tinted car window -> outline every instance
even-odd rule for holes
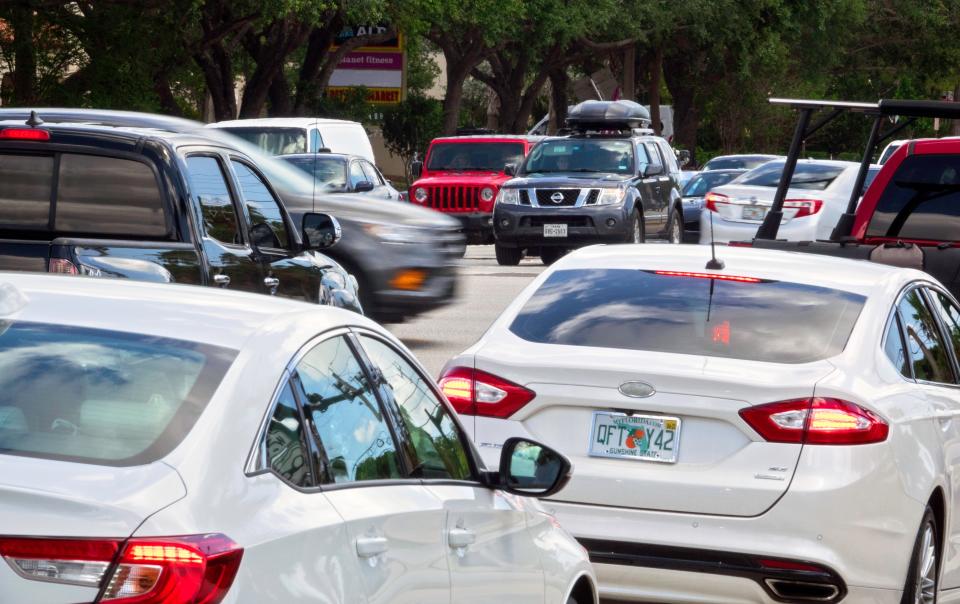
[[[287,248],[289,243],[288,235],[283,216],[278,203],[260,177],[244,163],[237,161],[232,161],[243,200],[249,214],[251,239],[260,247]],[[263,230],[262,225],[269,227],[269,231]]]
[[[960,309],[951,298],[938,290],[931,290],[927,289],[928,293],[934,308],[941,318],[944,324],[949,338],[956,353],[960,353]]]
[[[223,243],[238,244],[242,242],[237,214],[219,161],[213,157],[194,156],[187,158],[187,162],[192,190],[200,205],[204,230],[208,236]]]
[[[824,190],[843,172],[844,168],[838,166],[808,163],[798,163],[791,181],[790,187],[795,189]],[[771,187],[777,187],[785,164],[780,161],[765,164],[744,175],[738,182],[738,184]]]
[[[0,225],[12,226],[17,228],[30,227],[46,230],[49,220],[49,216],[54,165],[53,156],[27,156],[0,154]]]
[[[893,315],[887,327],[887,332],[884,341],[884,351],[886,355],[903,376],[908,378],[912,378],[910,367],[904,347],[902,335],[899,322],[896,315]]]
[[[299,398],[316,431],[323,459],[322,482],[341,483],[366,480],[396,478],[400,476],[397,449],[386,420],[375,393],[346,339],[337,336],[319,344],[298,363],[294,382],[299,391]]]
[[[867,237],[897,237],[943,241],[960,241],[960,166],[955,155],[913,155],[903,160],[893,177],[881,194],[867,230]]]
[[[263,128],[251,127],[231,127],[222,129],[258,147],[269,154],[276,155],[304,153],[308,152],[307,145],[306,130],[302,128],[287,128],[267,127]]]
[[[842,351],[865,301],[862,296],[829,288],[779,281],[738,282],[664,274],[648,271],[624,269],[559,270],[550,276],[527,302],[512,323],[511,332],[526,340],[541,343],[654,351],[783,363],[802,363],[834,356]]]
[[[744,156],[724,157],[722,156],[711,159],[704,165],[703,170],[738,169],[752,169],[761,166],[774,159],[773,157],[753,156]]]
[[[702,173],[695,176],[688,181],[684,187],[683,192],[683,197],[696,197],[705,196],[709,191],[718,186],[728,183],[740,174],[737,172],[723,172],[719,173]]]
[[[956,380],[949,356],[940,332],[933,315],[921,297],[918,290],[914,289],[903,297],[899,305],[900,314],[902,318],[907,351],[916,379],[931,382],[955,384]]]
[[[378,172],[373,165],[368,162],[361,162],[362,168],[365,174],[368,181],[374,184],[374,186],[383,186],[384,184],[383,180],[380,176]]]
[[[359,161],[353,161],[350,165],[349,175],[350,185],[351,189],[355,188],[359,183],[368,180]]]
[[[232,351],[180,340],[102,330],[23,322],[6,325],[0,337],[0,452],[105,465],[141,465],[160,459],[182,441],[211,397],[236,354]]]
[[[650,159],[650,164],[657,166],[663,166],[662,158],[658,150],[656,145],[651,143],[644,144],[644,146]]]
[[[347,184],[347,175],[346,162],[340,157],[334,157],[317,154],[313,156],[306,156],[292,157],[283,159],[315,177],[318,187],[328,190],[343,190]]]
[[[261,447],[263,458],[267,466],[278,475],[295,486],[305,487],[313,484],[307,448],[305,444],[305,433],[303,424],[291,386],[288,382],[282,391],[268,425]]]
[[[168,232],[161,193],[154,172],[147,164],[137,161],[98,156],[65,153],[61,155],[54,229],[61,232],[107,234],[158,237],[165,236]]]
[[[411,444],[414,460],[415,476],[426,478],[470,479],[470,470],[467,453],[458,428],[444,405],[434,393],[429,383],[409,362],[393,349],[379,340],[362,335],[361,342],[372,363],[379,371],[379,379],[390,395],[387,399],[392,399],[398,405],[406,437]]]
[[[524,148],[522,143],[511,143],[491,142],[485,143],[473,142],[471,143],[438,143],[431,146],[427,163],[427,169],[431,171],[463,171],[472,170],[501,172],[507,164],[517,164],[522,161]]]
[[[527,158],[521,173],[582,172],[614,173],[629,174],[634,172],[634,144],[629,140],[591,139],[570,138],[547,140],[537,145]]]

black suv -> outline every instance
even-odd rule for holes
[[[667,141],[645,128],[651,118],[645,107],[629,101],[588,101],[573,107],[566,122],[572,134],[543,140],[532,150],[518,171],[508,167],[517,176],[502,185],[494,210],[494,227],[497,261],[502,265],[517,265],[526,251],[534,253],[537,249],[544,264],[551,264],[569,249],[595,243],[642,243],[648,237],[664,237],[674,243],[681,243],[683,230],[683,212],[679,165],[676,154]]]

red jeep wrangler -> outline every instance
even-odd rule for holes
[[[461,220],[468,244],[492,244],[494,240],[492,224],[493,207],[501,184],[512,177],[505,172],[506,165],[518,166],[541,137],[518,135],[483,135],[438,138],[432,141],[423,162],[414,162],[411,167],[416,180],[409,189],[409,201],[450,215]]]

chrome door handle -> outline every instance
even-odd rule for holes
[[[231,283],[231,279],[228,275],[222,274],[217,274],[213,276],[213,282],[221,287],[226,287]]]
[[[357,555],[363,559],[372,558],[388,551],[388,540],[384,537],[361,537],[356,540]]]
[[[271,290],[271,294],[274,294],[280,283],[279,279],[275,277],[266,277],[263,282],[265,286]]]
[[[451,548],[458,549],[464,548],[475,543],[476,541],[476,536],[473,531],[461,527],[457,527],[448,531],[448,543]]]

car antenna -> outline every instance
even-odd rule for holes
[[[710,224],[711,246],[711,258],[704,267],[709,270],[722,270],[725,266],[725,264],[722,260],[717,258],[715,250],[715,246],[713,222],[713,212],[710,212]]]
[[[28,119],[26,120],[25,124],[33,128],[38,127],[44,124],[44,122],[38,115],[37,111],[32,110]]]

